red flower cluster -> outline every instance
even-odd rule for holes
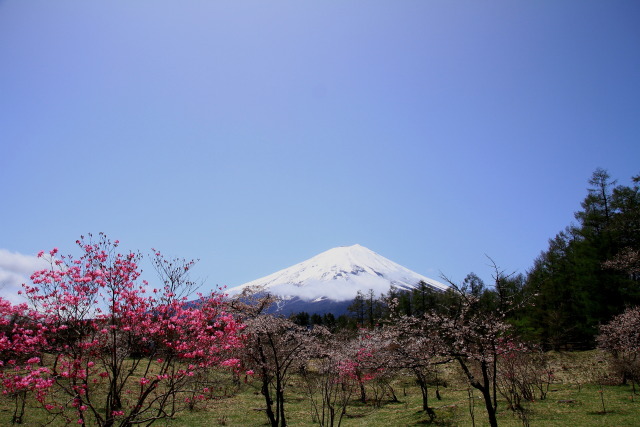
[[[229,360],[228,350],[241,346],[243,325],[233,316],[225,312],[225,303],[221,294],[201,295],[197,304],[186,302],[192,285],[187,275],[194,261],[166,260],[156,250],[153,261],[165,284],[151,295],[146,293],[147,281],[139,283],[141,255],[132,252],[124,254],[117,252],[118,241],[112,242],[101,233],[97,243],[83,237],[77,243],[84,253],[78,260],[70,256],[58,256],[58,248],[38,254],[50,262],[50,268],[35,272],[31,277],[32,285],[24,285],[25,293],[32,306],[14,305],[0,298],[0,377],[3,393],[34,391],[38,400],[51,412],[62,413],[73,410],[81,423],[88,414],[94,414],[98,425],[113,417],[128,417],[132,421],[141,416],[147,399],[157,399],[159,392],[171,397],[198,372],[215,365],[236,366],[236,359]],[[139,390],[124,390],[122,386],[143,361],[148,375],[138,379]],[[96,401],[96,388],[106,384],[112,391],[103,402]],[[45,367],[40,360],[44,353],[54,359]]]

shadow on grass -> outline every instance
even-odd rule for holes
[[[417,419],[413,425],[421,425],[444,426],[457,426],[458,424],[450,420],[445,420],[436,418],[432,420],[428,418],[428,416],[418,420]],[[413,424],[408,424],[411,425]]]
[[[608,415],[613,415],[617,412],[614,410],[610,410],[606,411],[590,411],[585,414],[590,415],[595,415],[599,416]]]

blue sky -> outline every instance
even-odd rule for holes
[[[421,274],[436,278],[442,273],[459,282],[471,271],[490,281],[487,254],[504,270],[525,272],[554,235],[570,223],[586,192],[588,178],[600,166],[625,185],[640,172],[640,5],[637,1],[265,1],[174,1],[152,0],[93,2],[59,0],[0,0],[0,178],[2,193],[0,216],[0,292],[9,297],[33,254],[57,246],[64,253],[77,253],[73,243],[82,234],[104,232],[127,248],[148,251],[152,246],[170,255],[201,260],[194,274],[206,281],[206,287],[242,284],[306,259],[332,247],[359,243]]]

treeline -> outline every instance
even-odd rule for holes
[[[632,178],[632,186],[618,185],[605,170],[597,169],[591,177],[587,194],[575,216],[577,222],[568,226],[549,241],[549,246],[533,263],[533,267],[524,274],[510,274],[502,270],[494,263],[493,283],[488,285],[474,273],[470,273],[461,284],[449,283],[456,288],[444,293],[421,282],[411,291],[392,289],[386,294],[376,296],[372,290],[366,293],[360,292],[349,307],[349,315],[336,318],[305,313],[292,314],[291,320],[301,325],[324,325],[333,330],[346,328],[373,327],[391,319],[395,315],[420,317],[427,313],[447,311],[455,299],[458,290],[475,296],[484,310],[497,310],[508,313],[507,320],[524,339],[541,344],[546,349],[577,349],[594,348],[599,326],[608,322],[627,308],[640,304],[640,175]]]
[[[521,312],[515,308],[522,306],[532,299],[533,295],[528,294],[528,290],[525,286],[525,275],[508,275],[501,271],[494,265],[494,285],[489,287],[474,273],[469,273],[460,286],[451,283],[452,288],[444,292],[421,282],[412,290],[403,290],[392,287],[387,294],[375,295],[372,289],[365,293],[360,290],[348,308],[349,314],[336,317],[330,313],[321,315],[304,312],[294,313],[288,318],[299,326],[324,326],[333,332],[343,330],[354,330],[362,328],[374,328],[393,321],[399,317],[421,317],[429,313],[445,314],[450,312],[452,307],[459,303],[459,293],[463,292],[477,298],[477,309],[488,312],[500,310],[508,313],[513,324],[521,323]]]
[[[569,226],[550,240],[548,249],[542,252],[527,275],[527,287],[537,294],[534,306],[529,307],[523,315],[523,323],[534,337],[553,349],[567,345],[592,347],[598,326],[607,322],[615,315],[620,314],[626,307],[640,304],[640,281],[638,252],[640,248],[640,175],[633,177],[631,186],[618,185],[605,170],[597,169],[589,181],[590,186],[587,195],[581,204],[582,209],[575,213],[576,223]]]

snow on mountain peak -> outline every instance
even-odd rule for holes
[[[341,301],[352,300],[359,290],[366,294],[371,288],[377,296],[383,293],[387,293],[392,285],[399,289],[413,289],[421,280],[433,288],[443,290],[448,288],[448,286],[414,272],[358,244],[350,246],[342,246],[330,249],[307,260],[267,276],[227,290],[230,295],[238,294],[247,287],[256,287],[286,299],[297,297],[303,300],[316,300],[320,298]]]

